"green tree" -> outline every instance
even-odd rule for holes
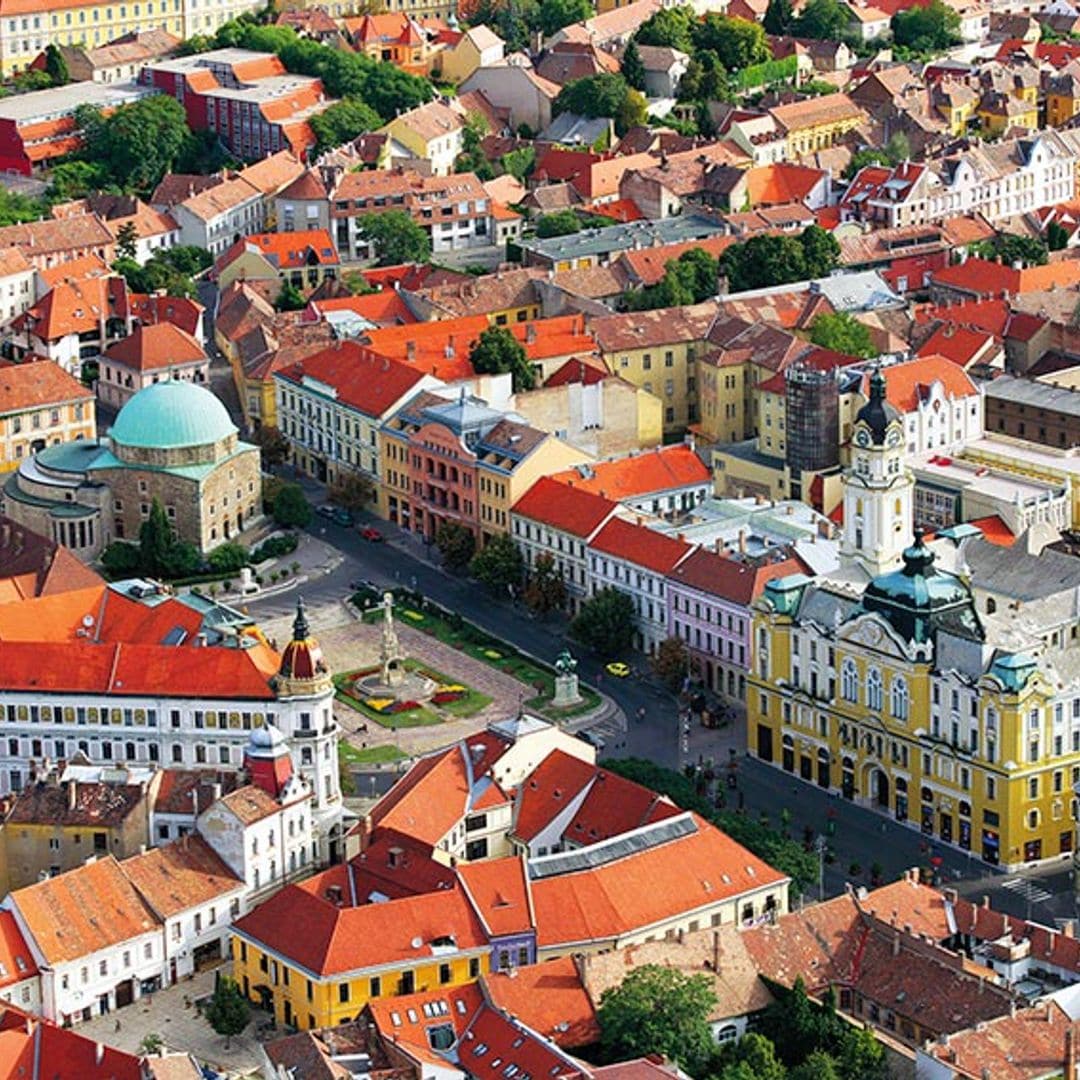
[[[532,172],[536,162],[536,154],[534,146],[525,146],[505,153],[500,159],[500,165],[504,173],[514,176],[518,180],[523,183]]]
[[[771,55],[763,28],[760,24],[736,17],[730,17],[711,11],[692,28],[696,49],[713,52],[728,73],[769,60]]]
[[[158,1054],[164,1048],[165,1044],[163,1037],[154,1031],[146,1035],[139,1044],[138,1051],[139,1055],[149,1056]]]
[[[92,161],[99,161],[107,167],[112,178],[126,190],[149,192],[173,166],[189,136],[184,108],[171,95],[153,95],[119,107],[99,124],[84,129],[86,157]]]
[[[940,0],[933,0],[926,7],[913,7],[897,12],[890,21],[895,44],[913,53],[924,54],[940,52],[960,43],[960,22],[958,13]]]
[[[791,0],[769,0],[763,21],[763,27],[767,34],[779,36],[788,34],[794,19],[793,6]]]
[[[493,326],[484,330],[473,344],[470,351],[470,361],[476,374],[499,374],[511,372],[514,393],[530,390],[535,386],[536,376],[528,360],[525,348],[509,330],[503,327]]]
[[[134,222],[129,220],[123,223],[117,232],[116,239],[116,247],[118,258],[135,260],[137,251],[137,242],[139,238],[137,228]]]
[[[299,311],[304,309],[307,305],[304,295],[297,286],[290,281],[284,281],[275,301],[275,308],[280,312]]]
[[[844,1022],[837,1018],[832,1008],[821,1008],[809,999],[802,978],[798,977],[791,988],[777,992],[774,1002],[762,1013],[759,1031],[773,1042],[781,1059],[789,1066],[799,1065],[817,1050],[830,1051],[841,1043]]]
[[[484,117],[477,113],[471,113],[466,118],[462,133],[462,150],[455,162],[455,171],[461,173],[473,172],[481,182],[494,178],[494,171],[483,151],[482,142],[488,131],[488,126]]]
[[[52,85],[58,87],[66,85],[70,80],[70,74],[67,63],[57,46],[49,43],[45,50],[45,71],[50,78]]]
[[[536,222],[536,236],[541,239],[572,234],[581,231],[582,226],[579,216],[571,209],[561,209],[542,216]]]
[[[138,545],[123,541],[114,541],[103,550],[100,561],[108,577],[114,580],[125,578],[138,574],[141,568],[141,555]]]
[[[893,164],[898,164],[912,157],[909,137],[903,131],[896,131],[889,139],[886,145],[886,153],[889,161]]]
[[[219,573],[235,572],[247,564],[249,556],[248,549],[242,543],[232,542],[226,542],[215,548],[207,557],[207,561],[212,570]]]
[[[226,1047],[230,1045],[231,1037],[243,1033],[250,1019],[250,1005],[235,981],[227,976],[221,976],[218,980],[211,998],[205,1008],[204,1014],[214,1031],[226,1037]]]
[[[638,44],[674,48],[689,54],[693,53],[695,47],[692,32],[697,20],[694,10],[688,6],[681,6],[670,8],[663,8],[657,11],[644,22],[635,35]]]
[[[110,172],[101,163],[78,160],[64,161],[50,170],[50,197],[57,201],[65,201],[84,197],[89,194],[113,187]]]
[[[470,574],[483,584],[494,594],[506,594],[508,587],[513,587],[515,591],[520,588],[524,573],[524,561],[519,547],[508,534],[498,534],[473,556],[469,565]]]
[[[570,634],[598,654],[614,658],[629,648],[633,640],[635,611],[631,597],[627,593],[608,587],[599,591],[584,603],[570,625]]]
[[[1029,266],[1045,265],[1048,261],[1048,246],[1044,240],[1036,236],[1025,236],[1009,233],[1000,233],[992,240],[976,249],[985,257],[998,258],[1010,265],[1019,262]]]
[[[14,76],[11,81],[11,85],[17,94],[43,90],[52,87],[52,78],[46,71],[30,68]]]
[[[869,328],[846,312],[818,314],[811,326],[811,341],[818,346],[851,356],[855,356],[867,359],[878,355],[879,351],[875,346]]]
[[[442,557],[444,566],[452,572],[460,572],[469,566],[475,552],[475,537],[472,531],[463,525],[452,521],[444,521],[439,527],[435,537],[435,543]]]
[[[1068,230],[1057,221],[1051,221],[1047,227],[1045,237],[1047,246],[1050,251],[1064,250],[1068,246],[1069,236]]]
[[[646,71],[635,39],[631,38],[625,48],[621,61],[621,73],[629,86],[640,91],[645,91]]]
[[[889,1071],[884,1048],[869,1029],[846,1027],[841,1039],[840,1047],[836,1053],[839,1074],[845,1080],[887,1080]]]
[[[848,13],[839,0],[809,0],[792,25],[792,33],[797,36],[820,40],[839,40],[845,36],[850,20]]]
[[[526,604],[533,613],[543,616],[554,611],[562,610],[566,602],[566,590],[563,578],[552,556],[546,553],[538,556],[534,564],[525,589],[524,598]]]
[[[272,513],[275,522],[280,525],[293,528],[302,528],[310,522],[312,514],[311,508],[299,484],[293,483],[284,483],[274,498]]]
[[[608,1055],[618,1061],[658,1052],[675,1061],[692,1075],[699,1077],[711,1058],[714,1044],[708,1018],[717,1001],[708,978],[703,975],[688,976],[676,968],[656,965],[645,965],[631,971],[619,986],[604,991],[597,1014],[601,1032],[601,1042]]]
[[[366,474],[354,471],[338,472],[337,479],[329,486],[328,493],[329,501],[352,512],[364,510],[376,498],[376,490],[372,479]]]
[[[145,571],[151,575],[160,577],[167,576],[172,564],[170,558],[175,542],[173,530],[169,523],[164,509],[159,500],[155,497],[152,502],[148,517],[140,527],[139,540],[140,560]]]
[[[649,662],[654,672],[667,688],[673,692],[680,690],[690,670],[690,654],[684,642],[680,637],[669,637],[660,643],[655,654]]]
[[[789,1072],[789,1080],[841,1080],[841,1075],[832,1056],[823,1051],[813,1051],[804,1061]]]
[[[553,103],[553,115],[568,112],[587,117],[611,117],[615,122],[616,132],[621,135],[632,127],[642,124],[646,118],[647,103],[640,92],[630,87],[622,75],[604,72],[573,81],[564,86]]]
[[[589,19],[596,13],[589,0],[544,0],[540,7],[539,28],[547,38],[566,26]]]
[[[315,151],[316,155],[351,142],[361,135],[379,127],[382,122],[381,117],[367,104],[355,98],[349,98],[335,103],[325,110],[311,117],[308,122],[317,140]]]
[[[803,251],[804,266],[807,276],[813,278],[826,276],[837,266],[840,254],[839,244],[834,235],[816,224],[806,227],[798,239]]]
[[[730,1043],[722,1047],[718,1057],[718,1063],[721,1067],[719,1074],[720,1080],[741,1080],[742,1075],[752,1080],[786,1080],[787,1071],[783,1063],[776,1058],[776,1050],[772,1042],[760,1034],[749,1033],[735,1043]]]
[[[47,211],[43,203],[35,199],[0,187],[0,226],[37,220],[46,215]]]
[[[288,459],[289,449],[289,443],[278,427],[271,425],[262,425],[257,428],[252,436],[251,440],[260,450],[262,468],[267,469],[282,464]]]
[[[803,247],[796,236],[763,234],[727,248],[721,257],[721,268],[727,279],[730,292],[738,292],[804,280],[808,277]]]
[[[379,266],[388,266],[409,263],[427,263],[431,253],[431,242],[425,230],[412,219],[411,215],[401,210],[392,210],[383,212],[364,215],[359,231],[361,238],[372,245]]]

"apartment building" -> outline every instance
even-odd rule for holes
[[[40,360],[30,363],[0,367],[0,471],[13,470],[24,460],[45,447],[80,439],[93,440],[97,436],[93,392],[53,361]]]

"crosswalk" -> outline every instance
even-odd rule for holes
[[[1012,891],[1032,904],[1044,903],[1052,898],[1052,894],[1025,877],[1016,877],[1001,882],[1002,888]]]

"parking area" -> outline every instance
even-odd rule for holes
[[[138,1001],[132,1005],[79,1025],[77,1029],[81,1035],[135,1054],[148,1034],[160,1035],[169,1050],[191,1052],[199,1061],[235,1078],[259,1074],[260,1060],[256,1031],[270,1020],[269,1014],[253,1008],[251,1021],[243,1034],[232,1037],[227,1047],[225,1037],[217,1034],[197,1010],[196,1000],[212,995],[216,971],[227,972],[227,966],[198,973],[193,977]]]

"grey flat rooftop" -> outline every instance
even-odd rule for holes
[[[1080,392],[1074,389],[1043,382],[1003,375],[984,385],[984,392],[987,399],[1005,400],[1073,416],[1080,416]]]
[[[999,546],[979,537],[965,542],[962,551],[971,573],[973,584],[977,587],[1024,602],[1045,599],[1066,591],[1072,592],[1080,587],[1080,559],[1051,549],[1045,549],[1037,555],[1028,554],[1017,545],[1010,548]]]
[[[658,246],[707,238],[720,233],[721,226],[706,218],[695,215],[670,217],[659,221],[645,220],[601,228],[590,228],[570,235],[545,239],[523,241],[520,248],[549,260],[560,261],[601,255],[611,252]]]
[[[38,122],[66,117],[82,104],[98,108],[116,107],[159,92],[156,88],[139,86],[134,83],[121,83],[105,84],[86,81],[9,97],[0,100],[0,119],[12,120],[18,123]]]
[[[231,66],[239,63],[263,59],[272,54],[238,48],[225,48],[194,55],[153,61],[151,66],[157,70],[180,72],[187,72],[217,66]]]

